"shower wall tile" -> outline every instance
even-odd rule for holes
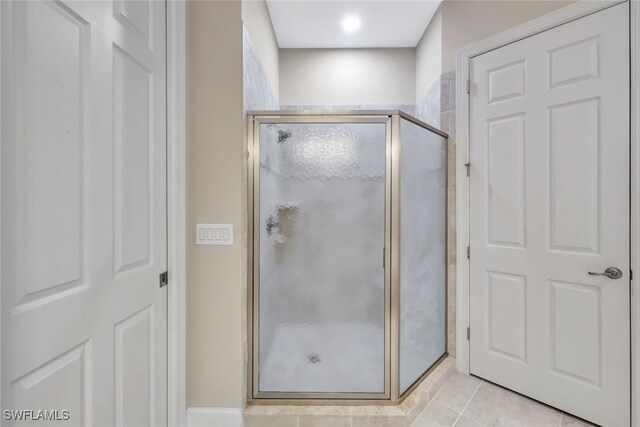
[[[441,80],[449,81],[449,110],[455,110],[456,93],[455,88],[455,82],[456,80],[455,75],[455,71],[450,71],[445,73],[441,76]]]
[[[456,160],[455,101],[456,83],[454,70],[441,75],[441,97],[440,101],[441,111],[441,127],[449,136],[448,149],[448,221],[447,242],[448,252],[447,257],[448,279],[448,329],[447,333],[448,339],[448,353],[455,357],[456,351],[456,231]]]
[[[244,60],[243,67],[243,84],[244,106],[245,111],[254,110],[275,110],[279,109],[277,98],[269,84],[266,74],[258,57],[253,47],[248,31],[243,26],[243,56]]]
[[[287,110],[326,110],[330,111],[345,110],[400,110],[410,115],[415,116],[416,112],[415,109],[415,105],[397,104],[374,104],[340,105],[310,105],[282,105],[280,109]]]
[[[451,98],[449,94],[451,93],[451,80],[447,79],[443,75],[440,80],[441,84],[441,111],[451,111]]]
[[[440,114],[441,110],[440,106],[441,94],[441,80],[437,80],[423,96],[417,104],[415,108],[416,110],[416,117],[421,120],[437,128],[440,128]]]
[[[443,113],[455,111],[455,72],[451,71],[441,75],[439,79],[427,90],[417,103],[415,107],[416,117],[421,120],[431,125],[439,128],[443,130],[446,127],[452,128],[450,123],[442,121],[443,117]]]
[[[448,307],[448,332],[447,330],[448,336],[448,348],[449,354],[456,354],[456,333],[455,329],[456,315],[456,308],[455,304],[449,304]],[[450,328],[452,324],[455,328]]]
[[[447,133],[449,133],[451,123],[450,122],[450,118],[453,112],[449,111],[444,111],[439,113],[440,117],[440,129]]]
[[[456,293],[456,232],[455,228],[456,214],[456,161],[455,108],[456,104],[455,93],[456,80],[454,70],[441,75],[439,79],[430,87],[420,99],[416,106],[416,117],[421,120],[442,130],[449,135],[448,146],[448,166],[447,239],[447,289],[449,314],[448,318],[448,351],[451,356],[455,356],[456,352],[455,342],[456,336],[456,322],[455,315]]]

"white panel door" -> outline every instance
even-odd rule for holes
[[[470,364],[471,373],[604,426],[626,426],[630,423],[629,202],[629,3],[624,3],[473,58],[470,65],[471,84],[470,105],[471,140],[470,215],[470,317],[471,321]],[[620,268],[623,277],[617,279],[588,275],[610,267]]]
[[[1,177],[1,382],[2,410],[67,410],[71,421],[54,423],[75,426],[166,426],[166,288],[159,287],[159,276],[167,267],[166,224],[165,3],[157,1],[54,2],[49,0],[1,3],[2,102]],[[34,425],[29,419],[17,425]]]

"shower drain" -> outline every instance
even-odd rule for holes
[[[308,361],[313,364],[319,363],[321,362],[320,355],[316,353],[312,353],[307,356]]]

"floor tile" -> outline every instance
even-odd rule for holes
[[[299,422],[298,427],[352,427],[352,417],[327,417],[305,416],[299,417]]]
[[[401,427],[405,425],[403,417],[353,417],[353,427]]]
[[[462,412],[474,393],[480,385],[481,381],[473,377],[455,372],[436,396],[435,401],[457,412]]]
[[[480,424],[464,416],[461,416],[458,420],[455,425],[455,427],[485,427]]]
[[[596,426],[592,424],[572,416],[568,414],[564,413],[562,417],[561,427],[594,427]]]
[[[460,414],[434,401],[430,403],[424,411],[419,415],[411,426],[412,427],[452,427]]]
[[[540,427],[559,427],[562,413],[529,399],[495,386],[483,382],[462,415],[487,427],[529,427],[533,426]]]
[[[297,427],[298,423],[298,417],[277,417],[262,415],[256,415],[254,416],[245,416],[243,426],[246,427]]]

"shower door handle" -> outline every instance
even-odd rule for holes
[[[621,270],[615,267],[609,267],[603,272],[588,272],[589,275],[605,276],[609,278],[609,279],[613,279],[616,280],[621,278],[623,274]]]

